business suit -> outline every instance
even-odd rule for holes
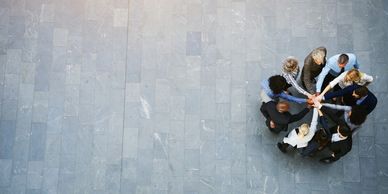
[[[320,160],[321,161],[326,163],[330,163],[336,161],[346,154],[351,150],[352,146],[352,135],[348,135],[346,139],[334,142],[329,141],[328,148],[334,153],[334,157],[332,156],[327,157]],[[322,107],[321,109],[333,122],[337,124],[337,125],[331,128],[330,129],[329,140],[331,140],[333,134],[337,133],[338,124],[339,125],[346,126],[347,128],[346,122],[343,120],[338,118],[332,110],[326,107]]]
[[[318,47],[320,48],[316,48],[316,50],[320,50],[324,52],[325,54],[324,60],[322,64],[320,65],[315,63],[315,62],[312,56],[312,52],[306,57],[304,61],[304,65],[302,70],[301,77],[302,86],[311,94],[315,93],[315,89],[314,85],[315,79],[321,72],[326,63],[326,59],[327,51],[325,47]]]
[[[266,119],[266,124],[269,129],[270,130],[275,133],[279,133],[281,131],[287,131],[288,129],[288,124],[297,121],[301,119],[309,112],[308,108],[303,109],[303,110],[296,114],[291,114],[290,112],[286,112],[280,113],[276,108],[276,102],[272,101],[270,101],[266,103],[263,102],[261,107],[260,110]],[[271,119],[275,124],[275,128],[270,128],[270,123]]]
[[[376,97],[373,93],[368,90],[368,93],[366,97],[361,103],[357,104],[358,99],[352,96],[353,91],[363,86],[355,84],[354,83],[353,85],[345,87],[344,89],[338,91],[327,93],[324,95],[324,99],[327,100],[332,98],[344,96],[344,104],[348,106],[352,106],[357,105],[363,106],[368,114],[372,112],[375,108],[377,104],[378,101]]]

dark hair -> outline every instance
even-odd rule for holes
[[[368,93],[368,88],[365,86],[361,86],[363,87],[358,88],[355,90],[355,94],[360,95],[358,96],[363,97],[367,95]]]
[[[283,77],[279,75],[276,75],[272,76],[268,79],[270,88],[274,94],[278,94],[282,92],[286,88],[287,84],[286,79]]]
[[[365,122],[365,121],[367,117],[367,113],[364,107],[362,106],[357,105],[352,107],[351,114],[349,118],[351,123],[352,123],[356,125],[360,125]]]
[[[349,58],[347,54],[341,54],[338,59],[338,63],[340,64],[344,64],[348,62]]]
[[[338,131],[342,136],[346,136],[347,138],[347,136],[351,135],[351,130],[344,124],[340,124],[339,127]]]

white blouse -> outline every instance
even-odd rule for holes
[[[295,129],[292,130],[287,137],[284,137],[283,142],[288,144],[294,147],[297,146],[297,148],[302,148],[307,146],[309,141],[313,138],[314,135],[317,130],[318,118],[318,112],[314,107],[313,113],[313,117],[310,125],[309,132],[306,136],[302,137],[302,138],[298,136]]]
[[[331,87],[332,88],[336,85],[338,84],[341,88],[344,88],[353,84],[353,82],[351,81],[346,81],[344,80],[348,71],[344,71],[346,72],[341,73],[338,77],[331,81],[329,84]],[[373,82],[373,77],[365,73],[359,72],[361,73],[361,77],[360,81],[356,82],[355,83],[362,86],[369,82]]]

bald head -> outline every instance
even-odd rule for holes
[[[287,112],[289,109],[289,104],[287,102],[283,101],[281,102],[279,102],[276,107],[279,112],[284,113],[282,112]]]

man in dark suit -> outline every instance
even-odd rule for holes
[[[331,134],[329,143],[328,147],[331,152],[330,156],[320,159],[321,162],[326,163],[331,163],[338,160],[343,156],[347,154],[352,148],[352,137],[350,129],[345,125],[341,124],[339,125],[330,129]]]
[[[289,104],[286,102],[279,102],[277,103],[273,101],[268,101],[270,102],[263,102],[261,107],[260,110],[266,119],[266,124],[270,131],[275,133],[279,133],[281,131],[287,131],[288,129],[288,124],[297,121],[301,119],[308,113],[310,109],[308,108],[303,109],[303,110],[296,114],[292,114],[288,111],[289,109]]]
[[[362,86],[355,84],[352,85],[347,87],[341,90],[333,92],[328,93],[324,95],[324,100],[333,99],[331,98],[339,97],[343,96],[343,101],[345,105],[350,106],[359,105],[366,109],[367,114],[371,113],[373,111],[377,104],[377,99],[375,95],[371,92],[370,92],[366,86]]]

